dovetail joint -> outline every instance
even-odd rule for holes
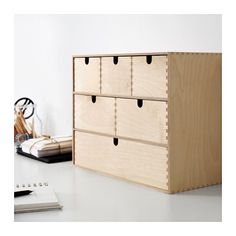
[[[115,137],[117,134],[117,98],[114,98],[114,109],[115,115],[114,119],[115,133]]]
[[[131,97],[133,94],[133,57],[131,57]]]
[[[100,80],[99,89],[101,95],[102,93],[102,59],[100,56]]]

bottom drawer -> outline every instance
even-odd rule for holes
[[[82,132],[75,131],[75,165],[106,173],[129,180],[151,186],[157,187],[168,191],[168,179],[167,148],[154,145],[147,144],[121,139],[114,139],[111,137],[104,136]]]

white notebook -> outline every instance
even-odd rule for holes
[[[17,213],[28,212],[39,211],[55,209],[61,209],[62,207],[59,203],[56,195],[53,189],[46,183],[34,183],[32,184],[17,184],[15,187],[15,191],[29,190],[33,191],[31,194],[14,198],[14,212]]]

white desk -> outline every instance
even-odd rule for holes
[[[59,199],[60,203],[64,206],[62,210],[29,213],[15,214],[15,221],[221,221],[222,213],[221,185],[209,187],[172,195],[163,193],[157,190],[115,178],[110,177],[94,172],[73,166],[71,162],[67,162],[54,164],[47,164],[26,158],[15,154],[15,183],[29,183],[43,181],[47,181],[54,189]]]

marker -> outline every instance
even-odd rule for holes
[[[22,191],[18,191],[14,192],[14,198],[17,197],[28,195],[34,191],[28,190],[24,190]]]

